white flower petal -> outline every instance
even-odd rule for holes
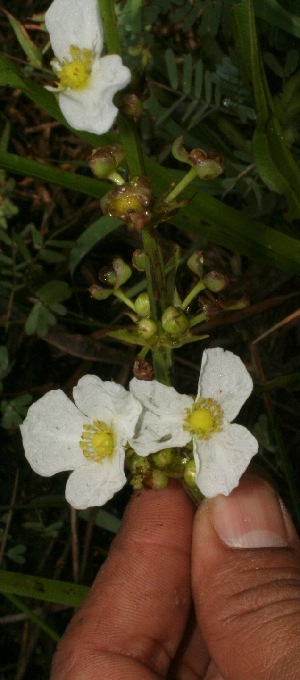
[[[226,420],[230,422],[236,417],[244,403],[251,393],[253,386],[252,380],[248,372],[240,358],[236,355],[229,351],[225,351],[220,348],[204,350],[200,373],[197,397],[210,398],[215,399],[221,407]]]
[[[69,57],[69,46],[73,45],[81,49],[85,48],[93,50],[96,57],[99,57],[102,51],[103,43],[103,31],[99,13],[97,0],[54,0],[45,15],[45,21],[46,27],[50,35],[50,40],[54,53],[59,60]]]
[[[191,435],[183,429],[183,424],[185,415],[184,408],[191,408],[193,401],[191,397],[177,393],[173,387],[163,385],[156,380],[150,381],[141,381],[133,378],[130,383],[130,390],[134,397],[140,401],[144,409],[144,411],[137,425],[137,434],[129,443],[138,455],[145,456],[169,447],[184,446],[191,439]]]
[[[98,376],[92,375],[84,375],[73,389],[73,396],[76,406],[87,416],[92,419],[97,419],[102,420],[110,424],[116,409],[117,400],[126,393],[124,387],[116,383],[107,381],[102,381]]]
[[[60,92],[58,96],[59,100],[59,105],[63,114],[68,122],[74,129],[83,130],[97,134],[102,134],[108,131],[112,127],[118,111],[112,100],[117,91],[123,89],[130,82],[131,76],[129,69],[122,64],[121,58],[117,55],[110,55],[101,59],[97,59],[93,65],[92,72],[88,86],[81,89],[68,89],[64,92]]]
[[[245,427],[235,424],[228,424],[222,431],[213,435],[210,439],[206,440],[194,439],[194,455],[197,473],[197,484],[201,492],[208,498],[213,497],[219,494],[229,495],[232,490],[238,485],[240,477],[246,469],[252,457],[257,453],[258,447],[257,441]]]
[[[76,405],[85,415],[94,420],[99,420],[113,426],[119,440],[124,442],[134,435],[135,427],[142,410],[140,403],[122,386],[116,383],[107,381],[102,381],[99,377],[91,375],[87,375],[79,380],[78,384],[73,391],[73,397]]]
[[[21,431],[26,457],[34,471],[43,476],[50,476],[60,471],[71,470],[83,463],[85,459],[79,446],[83,425],[87,420],[61,390],[54,390],[49,392],[31,406],[21,427]]]
[[[124,451],[123,447],[119,447],[112,459],[108,458],[103,459],[100,463],[92,462],[76,469],[69,477],[66,487],[66,499],[72,506],[78,509],[84,509],[91,506],[103,506],[118,491],[125,485],[126,481],[124,470]]]

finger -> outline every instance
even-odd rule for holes
[[[210,658],[200,630],[196,620],[194,611],[192,611],[187,626],[176,655],[170,667],[167,678],[170,680],[203,680],[206,676],[206,672],[209,666]]]
[[[191,599],[190,580],[190,556],[192,523],[194,511],[190,501],[178,485],[160,491],[142,491],[136,493],[127,508],[121,528],[114,542],[108,558],[100,572],[83,606],[74,617],[59,647],[54,660],[51,680],[97,680],[107,678],[111,680],[152,680],[165,675],[183,634],[189,612]]]
[[[204,503],[197,513],[194,525],[192,559],[192,573],[193,591],[197,615],[209,652],[221,675],[230,680],[274,680],[300,677],[300,553],[299,540],[291,521],[272,488],[264,481],[254,477],[247,477],[229,497],[220,496]]]

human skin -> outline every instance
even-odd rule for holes
[[[292,521],[272,488],[261,478],[250,476],[244,478],[238,488],[228,497],[221,496],[203,502],[196,512],[181,487],[175,483],[161,491],[143,491],[135,493],[127,507],[121,528],[86,600],[71,622],[54,657],[51,680],[201,680],[296,680],[300,675],[300,543]]]

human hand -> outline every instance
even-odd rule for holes
[[[135,494],[127,507],[121,528],[86,600],[71,622],[54,658],[51,680],[154,680],[160,678],[175,680],[293,680],[300,677],[300,542],[290,518],[267,483],[255,477],[245,477],[229,497],[220,496],[204,501],[194,516],[194,509],[182,489],[175,484],[162,491],[142,491]]]

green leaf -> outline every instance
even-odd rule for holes
[[[45,284],[40,288],[36,292],[37,296],[46,304],[50,304],[59,302],[71,298],[72,292],[68,284],[65,282],[54,280]]]
[[[172,49],[167,47],[165,54],[165,60],[167,69],[167,73],[170,83],[171,87],[176,91],[179,85],[179,77],[177,65],[176,58]]]
[[[272,25],[293,35],[300,38],[300,17],[287,10],[275,0],[253,0],[254,4],[254,9],[256,16],[266,21],[268,26]]]
[[[78,585],[72,583],[42,578],[21,573],[10,572],[2,570],[0,573],[0,592],[11,594],[15,594],[20,596],[34,598],[65,605],[76,607],[81,605],[89,590],[86,586]]]
[[[40,68],[42,65],[42,53],[37,46],[33,43],[28,34],[24,26],[11,14],[7,11],[3,9],[14,31],[18,41],[20,45],[24,51],[28,59],[30,64],[35,68]]]
[[[25,330],[26,334],[31,335],[35,333],[41,336],[46,335],[48,331],[51,326],[55,325],[56,319],[54,315],[44,306],[42,302],[36,302],[33,307],[26,321],[25,326]]]
[[[22,71],[4,54],[0,54],[0,85],[5,86],[9,86],[13,88],[18,88],[25,94],[49,113],[49,114],[64,124],[65,120],[61,113],[55,97],[52,93],[48,92],[45,88],[23,75]]]
[[[111,513],[101,508],[97,512],[93,520],[95,525],[112,533],[116,534],[119,529],[121,523],[120,519]],[[86,509],[88,510],[79,511],[79,517],[87,521],[89,519],[91,511],[90,509]]]
[[[251,86],[255,97],[257,116],[257,123],[253,138],[253,153],[258,172],[265,183],[270,189],[284,195],[287,201],[288,209],[287,215],[289,219],[300,219],[300,173],[299,168],[287,146],[280,124],[274,113],[274,106],[267,82],[259,49],[253,7],[251,0],[244,0],[233,7],[234,29],[237,50],[241,66],[247,86]]]
[[[187,95],[191,94],[192,85],[192,79],[193,71],[192,73],[193,65],[193,60],[192,55],[191,53],[184,55],[183,66],[183,92]]]
[[[300,241],[265,225],[230,207],[201,189],[199,185],[192,186],[186,194],[190,201],[172,220],[180,229],[193,231],[214,242],[225,247],[259,261],[264,261],[275,267],[294,273],[300,274]],[[148,173],[153,177],[154,189],[160,193],[169,189],[173,173],[149,158],[146,161]]]
[[[71,273],[73,273],[78,264],[85,255],[106,236],[119,227],[123,223],[119,219],[107,216],[103,216],[87,228],[81,235],[70,252],[70,267]]]
[[[9,429],[13,427],[17,427],[22,421],[27,413],[28,407],[32,400],[31,394],[25,394],[15,398],[12,400],[2,400],[1,403],[2,420],[1,423],[5,429]]]
[[[42,247],[43,243],[43,236],[39,230],[34,226],[36,225],[31,224],[30,227],[30,231],[32,236],[34,247],[38,250]]]
[[[112,187],[108,183],[102,182],[67,171],[29,159],[19,157],[18,155],[0,151],[0,167],[4,168],[14,173],[32,177],[43,181],[53,183],[68,189],[98,198],[100,198]]]
[[[63,305],[59,303],[54,303],[50,305],[51,312],[52,310],[55,315],[66,315],[67,313],[67,308]]]
[[[39,257],[44,261],[49,263],[54,264],[62,262],[66,259],[66,256],[61,253],[56,252],[49,249],[44,248],[40,250]]]
[[[12,561],[18,564],[24,564],[26,560],[24,556],[24,555],[26,551],[26,546],[24,545],[16,545],[9,549],[6,553],[6,557],[7,557]]]

